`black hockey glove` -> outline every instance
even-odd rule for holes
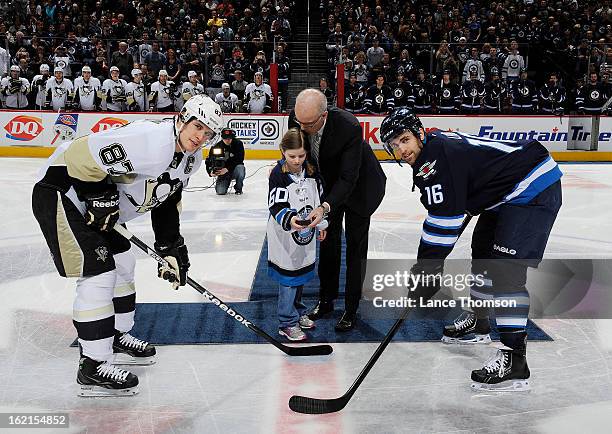
[[[408,298],[416,300],[417,304],[420,304],[419,297],[424,302],[431,298],[440,290],[443,270],[443,262],[436,260],[420,260],[411,267],[410,273],[412,276],[411,281],[415,285],[411,285]]]
[[[9,89],[9,93],[14,94],[21,92],[22,84],[21,80],[17,79],[10,79]]]
[[[119,195],[116,188],[100,193],[92,193],[84,195],[86,204],[85,220],[87,225],[97,230],[105,232],[111,231],[118,220],[119,216]]]
[[[169,268],[158,263],[158,277],[168,281],[172,283],[173,289],[178,290],[179,286],[183,286],[186,284],[187,274],[190,265],[187,247],[185,246],[183,237],[181,235],[174,243],[168,244],[155,243],[154,246],[155,250],[169,263]]]

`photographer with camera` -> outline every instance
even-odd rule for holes
[[[5,103],[7,109],[24,109],[28,107],[28,102],[27,95],[29,87],[29,82],[26,78],[20,77],[20,68],[16,65],[10,66],[10,76],[5,77],[2,79],[0,87],[3,94],[6,98]]]
[[[243,182],[245,177],[244,154],[244,146],[242,141],[236,138],[236,132],[232,129],[226,128],[221,131],[221,136],[222,140],[212,147],[205,161],[207,171],[210,176],[217,177],[215,188],[217,195],[226,195],[232,179],[235,179],[235,194],[241,195],[243,191]]]

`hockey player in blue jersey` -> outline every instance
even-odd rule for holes
[[[524,390],[529,388],[529,371],[526,358],[526,326],[529,309],[529,296],[526,287],[527,267],[537,267],[541,260],[553,225],[561,205],[561,171],[544,146],[535,140],[497,141],[456,132],[435,131],[426,134],[421,122],[411,109],[398,108],[383,120],[380,131],[385,148],[396,160],[400,159],[412,166],[414,183],[420,190],[422,203],[429,212],[423,224],[416,269],[433,274],[441,272],[444,261],[455,245],[468,216],[479,216],[472,237],[472,273],[488,276],[481,286],[471,288],[471,299],[513,300],[517,307],[495,308],[496,322],[503,348],[480,369],[472,371],[473,389]],[[450,326],[445,327],[443,340],[447,342],[490,342],[489,310],[476,308],[471,312],[465,312]],[[427,298],[434,295],[440,286],[423,291]]]

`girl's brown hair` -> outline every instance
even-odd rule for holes
[[[299,129],[294,127],[289,129],[284,135],[280,143],[279,147],[284,156],[285,151],[298,149],[303,148],[305,149],[305,144],[306,138],[304,133]],[[311,176],[315,173],[315,167],[307,161],[306,168],[307,174]],[[286,161],[282,168],[282,173],[288,173],[289,169]]]

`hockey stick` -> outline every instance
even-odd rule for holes
[[[211,302],[240,323],[288,355],[293,356],[306,356],[327,355],[332,353],[333,349],[330,345],[318,345],[303,347],[293,347],[285,345],[276,340],[259,328],[254,325],[243,316],[228,306],[204,287],[192,279],[187,276],[187,283],[192,287],[203,295]],[[127,229],[121,225],[117,225],[113,228],[120,234],[146,253],[160,264],[169,268],[168,262],[142,241],[135,236]]]
[[[345,394],[338,398],[326,399],[319,399],[296,395],[292,396],[289,401],[289,408],[295,412],[306,414],[326,414],[341,411],[347,404],[392,339],[413,308],[407,307],[403,311],[401,316],[394,324],[374,353],[368,361],[354,382]],[[459,236],[461,235],[471,220],[472,216],[468,215],[463,224]]]

